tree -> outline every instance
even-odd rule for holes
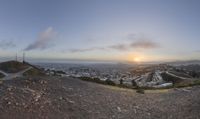
[[[120,83],[122,86],[123,82],[123,79],[120,79]]]
[[[132,86],[136,86],[137,88],[137,82],[136,84],[135,80],[132,80]]]

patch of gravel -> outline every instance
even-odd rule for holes
[[[196,119],[200,118],[200,87],[198,86],[187,88],[177,89],[173,89],[165,91],[148,91],[144,94],[138,94],[135,90],[118,88],[116,87],[102,85],[94,83],[86,82],[82,81],[78,79],[70,78],[48,77],[35,77],[33,78],[17,79],[13,80],[5,81],[0,85],[0,119],[8,119],[19,119],[23,118],[30,119],[34,118],[41,119],[110,119],[128,119],[132,118],[137,119]]]

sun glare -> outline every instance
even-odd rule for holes
[[[136,53],[138,54],[135,53],[133,54],[129,54],[127,58],[128,60],[128,61],[132,62],[136,62],[137,63],[142,62],[144,58],[140,52],[140,54]]]
[[[137,57],[132,60],[135,62],[140,62],[141,61],[140,58]]]

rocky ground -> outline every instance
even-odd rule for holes
[[[200,86],[194,86],[196,87],[178,89],[162,90],[151,90],[145,91],[145,94],[138,94],[135,90],[127,89],[87,82],[82,81],[78,79],[71,78],[49,77],[37,77],[33,78],[25,78],[3,81],[0,85],[0,119],[13,119],[11,118],[19,119],[25,118],[26,119],[93,119],[200,119]]]

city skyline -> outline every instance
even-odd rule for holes
[[[200,16],[198,12],[200,3],[198,0],[194,0],[190,1],[186,0],[171,0],[167,1],[161,0],[154,0],[150,1],[146,0],[108,0],[110,1],[102,0],[74,0],[60,0],[56,1],[52,0],[46,0],[42,1],[36,0],[20,0],[16,1],[12,0],[2,0],[0,3],[0,51],[1,59],[13,57],[14,59],[16,52],[19,56],[25,52],[27,59],[41,61],[39,60],[60,61],[70,60],[85,61],[114,61],[143,62],[162,61],[185,60],[200,60],[200,50],[199,46],[200,42],[199,38],[200,30]]]

